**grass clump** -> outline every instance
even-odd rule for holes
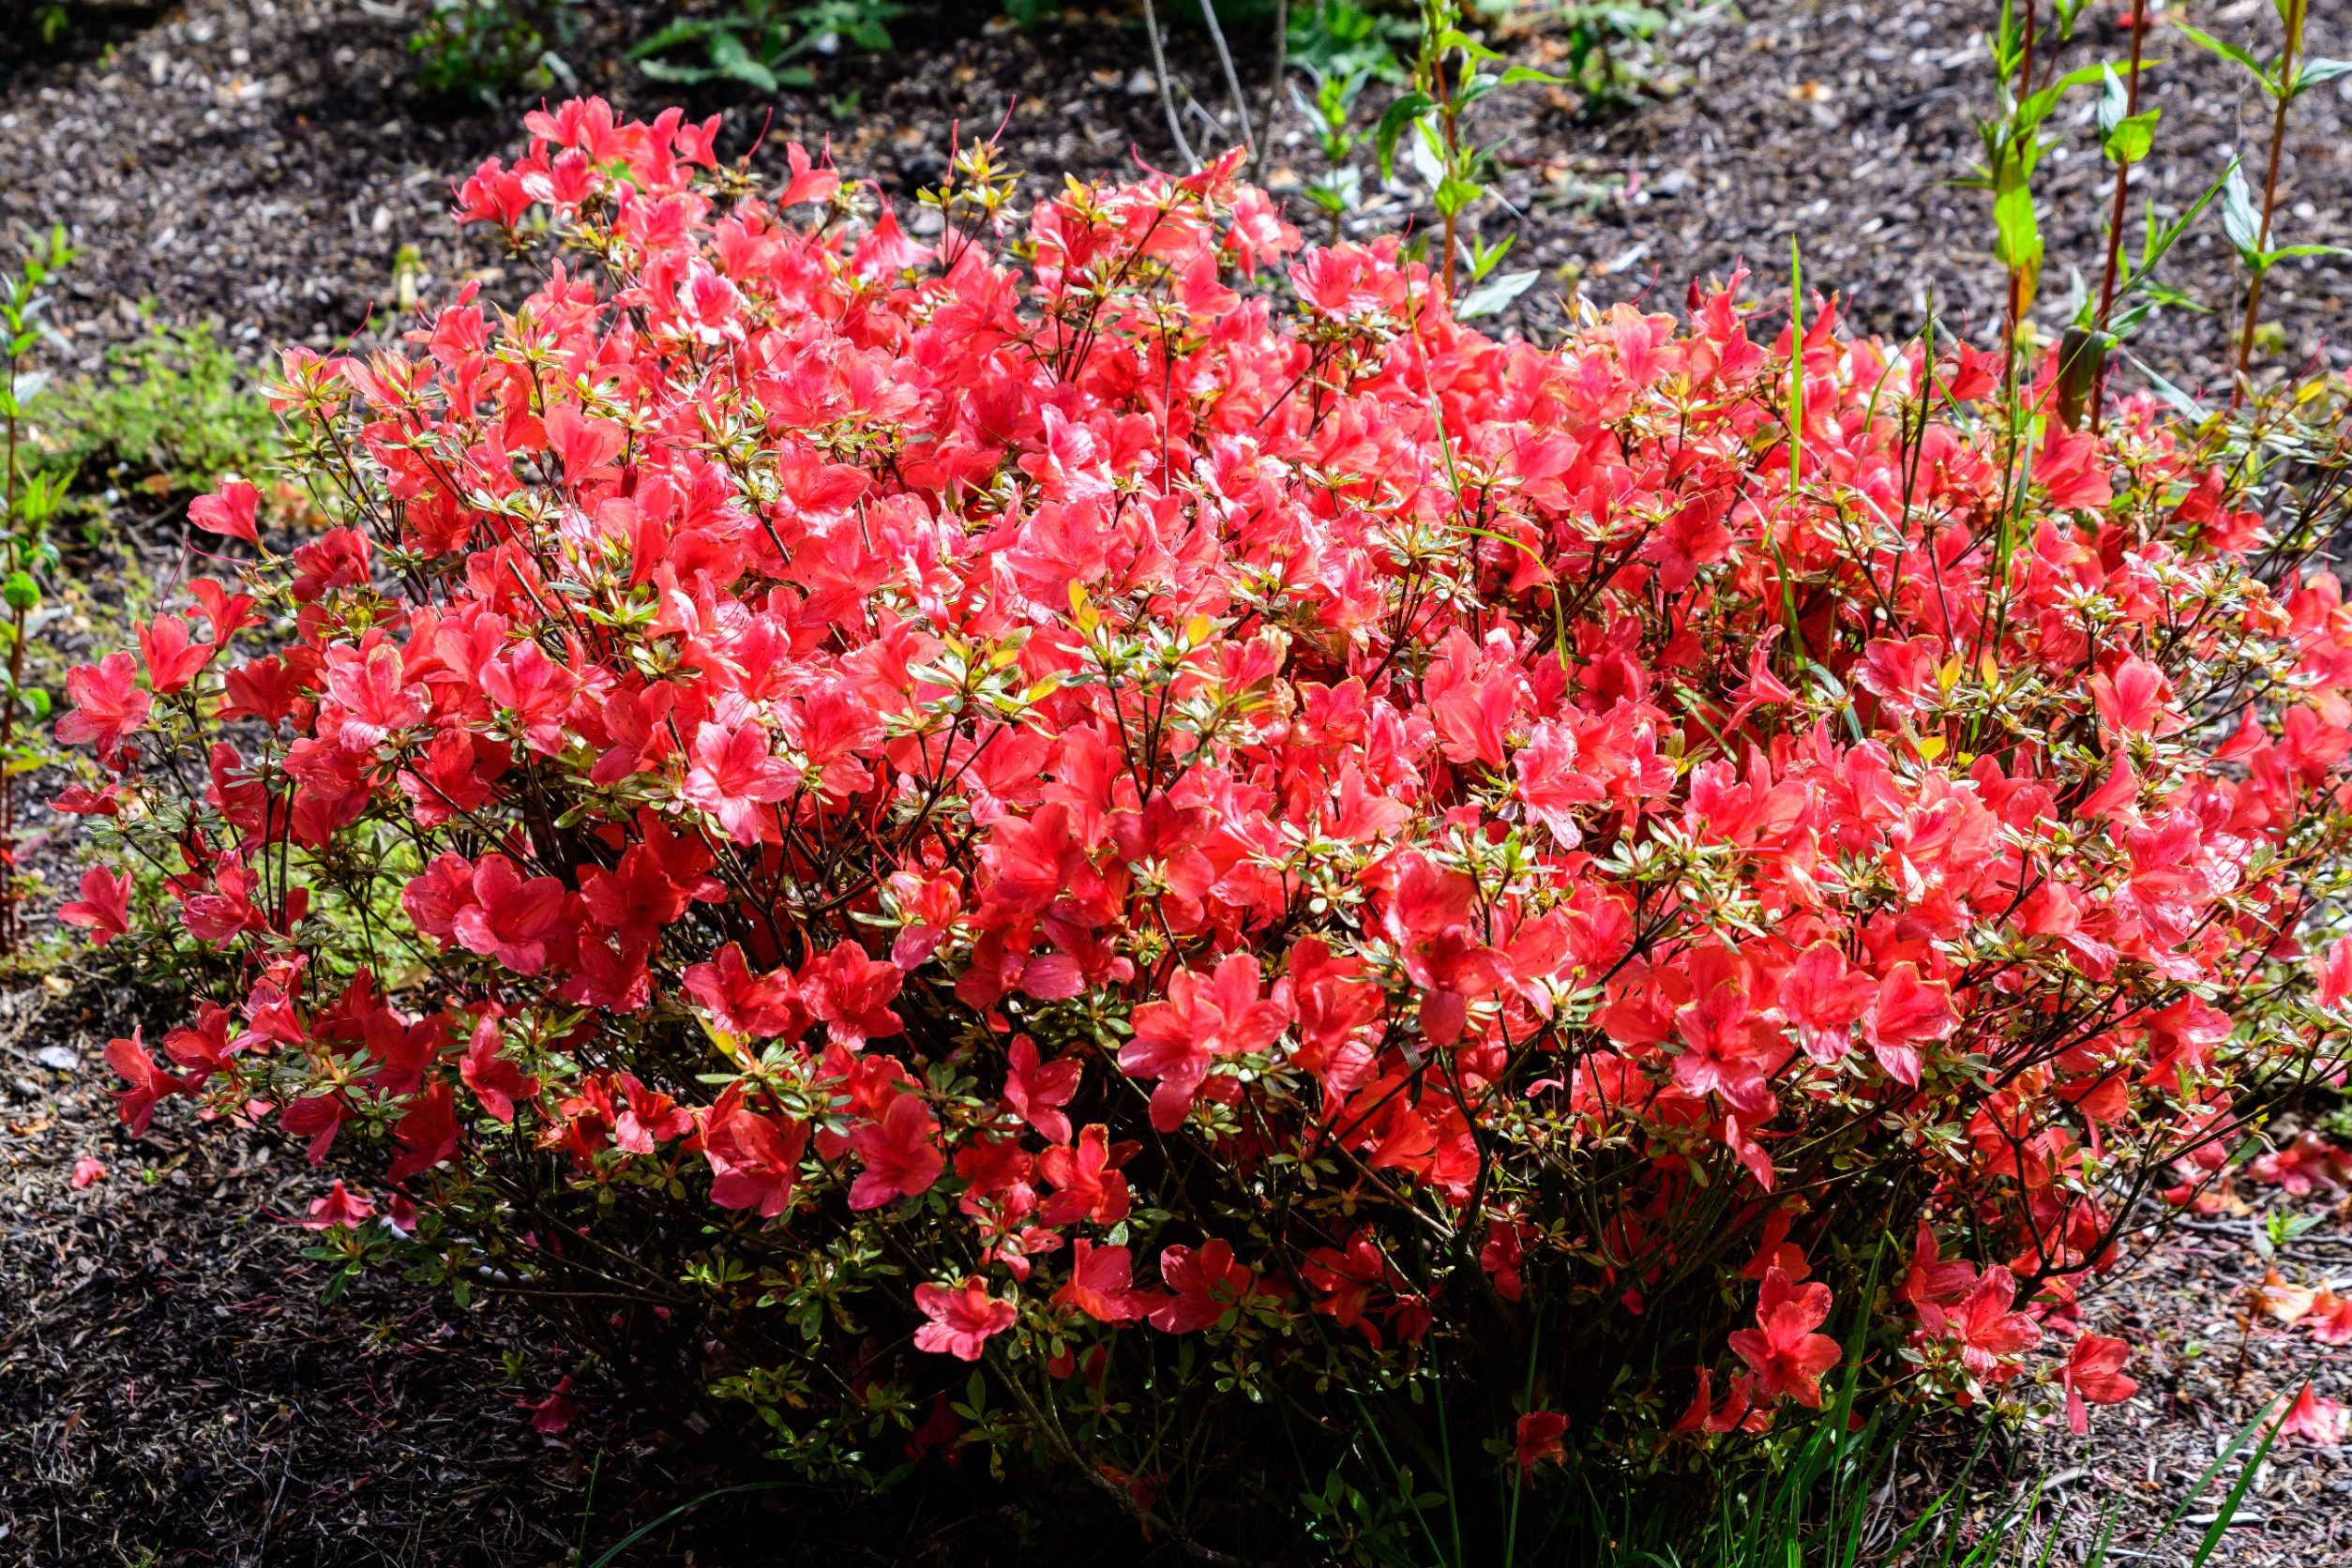
[[[153,324],[138,339],[109,348],[100,373],[56,388],[40,430],[48,467],[78,475],[83,484],[141,489],[157,495],[185,495],[215,489],[224,476],[250,475],[271,465],[277,450],[277,424],[252,373],[219,339],[213,324],[185,326]]]

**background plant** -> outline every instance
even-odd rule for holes
[[[1362,172],[1349,158],[1363,139],[1350,126],[1353,107],[1370,75],[1361,67],[1343,75],[1326,74],[1310,66],[1303,66],[1315,88],[1312,99],[1301,93],[1294,83],[1289,88],[1294,106],[1311,127],[1324,172],[1304,188],[1304,196],[1329,217],[1333,243],[1344,240],[1343,219],[1362,200]]]
[[[45,236],[28,239],[17,273],[0,277],[0,339],[6,345],[6,381],[0,384],[0,428],[4,428],[5,452],[0,454],[0,602],[7,611],[7,686],[0,693],[0,955],[14,954],[20,942],[17,912],[20,895],[15,869],[17,777],[35,763],[19,731],[21,718],[37,720],[48,715],[47,694],[23,687],[26,620],[41,604],[40,576],[54,568],[57,557],[48,528],[63,505],[72,468],[43,463],[31,438],[31,419],[51,378],[32,363],[46,333],[46,290],[76,255],[59,224]]]
[[[149,494],[188,496],[217,488],[224,479],[258,477],[273,461],[279,427],[251,370],[238,361],[209,323],[179,326],[150,323],[139,338],[107,347],[99,374],[56,385],[38,423],[38,443],[46,461],[88,482],[139,488]]]
[[[1419,32],[1412,17],[1356,5],[1353,0],[1317,0],[1316,4],[1296,6],[1288,16],[1287,58],[1323,80],[1345,79],[1361,71],[1368,78],[1401,85],[1407,79],[1406,67],[1399,57],[1398,45],[1413,40]]]
[[[904,10],[888,0],[820,0],[815,4],[787,7],[778,0],[747,0],[742,5],[712,15],[677,18],[629,51],[646,75],[657,81],[691,83],[729,78],[770,94],[784,86],[807,86],[815,81],[809,68],[790,63],[810,53],[831,53],[844,42],[875,53],[893,48],[886,23]],[[692,45],[707,63],[689,66],[669,57]]]
[[[1675,28],[1678,18],[1668,10],[1647,6],[1614,3],[1564,5],[1559,10],[1566,51],[1565,79],[1582,94],[1588,115],[1626,106],[1638,87],[1658,88],[1673,79],[1654,68],[1655,41]]]
[[[1470,136],[1465,118],[1473,107],[1495,90],[1522,83],[1555,83],[1559,79],[1530,68],[1512,66],[1498,73],[1483,68],[1502,56],[1464,31],[1465,11],[1458,0],[1423,0],[1418,51],[1408,88],[1385,108],[1376,134],[1381,179],[1390,178],[1400,142],[1425,183],[1441,225],[1435,272],[1449,300],[1454,293],[1458,233],[1463,213],[1483,198],[1499,170],[1496,146],[1479,146]],[[1532,271],[1510,275],[1476,300],[1475,314],[1501,308],[1534,280]],[[1483,280],[1511,242],[1494,248],[1475,247],[1470,257],[1472,280]]]
[[[2223,210],[2224,234],[2251,276],[2238,341],[2233,407],[2241,401],[2259,327],[2263,291],[2269,271],[2282,259],[2343,252],[2332,247],[2304,243],[2272,249],[2272,224],[2290,107],[2304,92],[2352,71],[2352,62],[2306,57],[2302,50],[2308,0],[2272,0],[2283,29],[2280,52],[2268,65],[2248,50],[2179,23],[2176,29],[2195,43],[2241,67],[2273,105],[2259,208],[2236,166],[2228,173]]]
[[[415,81],[426,92],[467,99],[492,109],[516,98],[575,81],[560,52],[567,38],[575,0],[430,0],[430,8],[410,38],[409,49],[416,57]]]

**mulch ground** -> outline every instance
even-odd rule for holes
[[[136,1140],[113,1122],[103,1043],[162,1003],[99,971],[0,995],[0,1563],[539,1564],[589,1557],[731,1477],[679,1436],[651,1429],[510,1304],[460,1310],[429,1288],[371,1279],[326,1307],[294,1226],[321,1178],[278,1143],[168,1114]],[[392,330],[395,257],[415,246],[428,301],[469,279],[509,300],[531,283],[490,241],[446,224],[449,180],[517,144],[519,108],[494,114],[421,99],[411,86],[400,6],[359,0],[194,0],[172,9],[82,8],[78,33],[53,53],[0,37],[0,231],[64,221],[83,249],[53,312],[57,371],[87,370],[145,320],[212,321],[258,363],[279,343],[331,344]],[[1575,297],[1679,309],[1687,280],[1753,264],[1752,299],[1783,298],[1792,238],[1813,286],[1843,293],[1873,329],[1916,332],[1927,310],[1989,342],[2000,298],[1983,193],[1958,186],[1986,99],[1983,3],[1764,4],[1688,16],[1651,66],[1669,86],[1604,117],[1540,87],[1499,98],[1479,128],[1500,148],[1504,204],[1481,221],[1543,277],[1499,325],[1549,341],[1571,321]],[[817,87],[759,102],[740,90],[687,89],[691,108],[728,113],[726,148],[820,143],[901,204],[942,171],[952,130],[1001,133],[1033,196],[1061,180],[1175,162],[1139,30],[1122,7],[1019,32],[957,10],[910,15],[892,55],[820,57]],[[2120,1506],[2118,1546],[2146,1552],[2148,1533],[2262,1400],[2302,1385],[2352,1399],[2352,1372],[2299,1331],[2257,1324],[2240,1355],[2237,1295],[2260,1273],[2237,1216],[2177,1235],[2119,1273],[2090,1310],[2092,1325],[2141,1341],[2138,1398],[2103,1415],[2088,1443],[2047,1433],[2001,1438],[1969,1485],[1980,1522],[2032,1476],[2060,1477],[2027,1531],[2069,1561],[2103,1508]],[[721,1499],[654,1532],[626,1562],[1019,1561],[1023,1534],[983,1493],[946,1489],[873,1512],[768,1492]],[[2158,172],[2135,189],[2177,210],[2235,154],[2259,157],[2268,108],[2222,65],[2160,30],[2148,90],[2164,111]],[[2352,1523],[2352,1458],[2293,1441],[2275,1452],[2220,1560],[2291,1564],[2342,1561]],[[2352,77],[2298,102],[2280,208],[2287,238],[2344,243],[2352,232]],[[2219,385],[2239,280],[2210,221],[2179,252],[2169,280],[2215,312],[2165,311],[2139,352],[2188,387]],[[2106,182],[2085,119],[2069,107],[2046,168],[2050,263],[2038,323],[2055,332],[2073,266],[2096,279]],[[2317,258],[2275,274],[2269,310],[2287,339],[2268,365],[2352,365],[2352,277]],[[676,97],[621,58],[660,5],[588,5],[565,54],[586,86],[641,114]],[[1214,142],[1227,99],[1204,39],[1177,35],[1170,54],[1195,143]],[[2352,1291],[2352,1236],[2340,1214],[2299,1243],[2288,1266]],[[1283,192],[1319,173],[1297,114],[1284,109],[1264,173]],[[176,520],[146,516],[113,568],[151,576],[173,569]],[[2263,0],[2186,8],[2197,24],[2239,38],[2271,23]],[[1405,175],[1350,222],[1363,234],[1404,225],[1423,195]],[[2314,52],[2352,54],[2352,0],[2314,0]],[[1895,1510],[1950,1482],[1949,1453],[1932,1448],[1899,1478]],[[535,1430],[530,1410],[570,1375],[579,1414],[560,1434]],[[2073,59],[2121,53],[2113,6],[2099,6]],[[1560,42],[1541,28],[1507,40],[1516,59],[1556,64]],[[1131,1537],[1096,1542],[1094,1560],[1149,1561],[1159,1549]],[[88,656],[70,620],[49,633],[56,654]],[[1261,91],[1264,50],[1244,41],[1243,73]],[[77,1190],[69,1175],[86,1154],[109,1174]],[[2148,1560],[2185,1562],[2197,1530]]]
[[[138,330],[137,306],[152,298],[165,319],[214,318],[257,355],[283,341],[325,345],[387,324],[395,258],[415,246],[432,295],[472,277],[510,298],[527,283],[483,235],[458,236],[445,222],[449,180],[519,143],[518,116],[420,100],[411,83],[400,6],[352,0],[193,0],[153,25],[96,24],[67,55],[22,59],[0,85],[0,222],[68,223],[85,249],[55,323],[88,365],[102,344]],[[1689,11],[1649,71],[1670,94],[1593,120],[1571,94],[1537,87],[1498,94],[1478,127],[1501,151],[1505,204],[1480,219],[1486,238],[1518,235],[1508,265],[1545,272],[1504,325],[1548,338],[1565,326],[1576,290],[1600,305],[1636,297],[1677,309],[1688,281],[1749,263],[1756,298],[1785,294],[1791,239],[1803,246],[1810,285],[1845,294],[1873,328],[1915,332],[1932,298],[1945,323],[1989,342],[2002,297],[1984,193],[1956,185],[1976,151],[1972,116],[1990,110],[1983,33],[1996,8],[1985,0],[1802,5],[1766,0],[1744,21],[1728,7]],[[897,23],[897,53],[817,56],[818,85],[758,102],[744,88],[671,88],[642,78],[621,54],[660,6],[591,5],[566,53],[584,83],[640,113],[678,98],[729,115],[727,148],[743,149],[765,127],[772,161],[782,140],[831,144],[840,163],[902,203],[942,171],[950,135],[997,130],[1033,194],[1081,177],[1176,163],[1138,28],[1125,8],[1019,31],[964,13],[920,11]],[[2238,70],[2158,28],[2147,100],[2164,111],[2153,173],[2134,186],[2133,235],[2142,197],[2178,212],[2237,154],[2258,166],[2268,140],[2268,104]],[[2049,257],[2037,324],[2055,333],[2075,269],[2096,289],[2109,180],[2095,149],[2087,92],[2059,111],[2043,174]],[[2277,224],[2286,239],[2340,242],[2352,234],[2352,77],[2308,93],[2295,107]],[[2226,244],[2209,219],[2178,251],[2167,279],[2212,312],[2164,311],[2142,346],[2143,357],[2186,386],[2215,385],[2240,288]],[[2352,364],[2352,274],[2331,257],[2284,263],[2265,309],[2287,332],[2275,364]],[[1208,143],[1228,98],[1204,40],[1184,33],[1170,43],[1192,140]],[[1264,173],[1282,191],[1320,172],[1299,114],[1284,106]],[[2165,8],[2235,39],[2275,25],[2263,0]],[[2120,7],[2092,4],[2064,64],[2121,56]],[[1363,234],[1405,223],[1423,196],[1406,171],[1387,192],[1368,177]],[[2325,56],[2352,53],[2348,0],[2313,0],[2309,48]],[[1527,63],[1558,66],[1562,44],[1543,30],[1503,39]],[[1259,104],[1266,51],[1244,45],[1241,66]],[[1365,128],[1385,97],[1377,85],[1364,99]]]
[[[1965,1527],[2008,1529],[2024,1549],[2008,1561],[2085,1563],[2103,1536],[2113,1568],[2142,1560],[2170,1568],[2190,1563],[2260,1445],[2259,1436],[2239,1444],[2251,1423],[2310,1385],[2317,1395],[2352,1403],[2352,1352],[2319,1342],[2306,1322],[2287,1323],[2250,1310],[2249,1290],[2267,1272],[2251,1238],[2267,1214],[2307,1214],[2318,1223],[2280,1252],[2275,1264],[2287,1285],[2352,1291],[2352,1197],[2325,1186],[2302,1198],[2239,1182],[2221,1214],[2207,1218],[2173,1214],[2086,1298],[2085,1327],[2130,1341],[2138,1393],[2120,1406],[2092,1410],[2088,1438],[2076,1439],[2060,1426],[1998,1432],[1970,1473],[1966,1468],[1977,1433],[1961,1422],[1932,1423],[1911,1460],[1899,1462],[1880,1527],[1892,1535],[1949,1488]],[[2319,1447],[2299,1434],[2278,1440],[2263,1458],[2209,1560],[2254,1568],[2312,1568],[2352,1559],[2352,1447]],[[1931,1534],[1922,1559],[1937,1561],[1942,1543]]]

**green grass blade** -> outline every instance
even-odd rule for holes
[[[2199,1477],[2150,1543],[2151,1547],[2169,1537],[2224,1464],[2245,1444],[2263,1425],[2270,1420],[2279,1400],[2274,1398],[2235,1436]]]
[[[2192,1561],[2192,1568],[2203,1568],[2230,1527],[2245,1494],[2259,1472],[2278,1435],[2278,1427],[2274,1424],[2264,1435],[2260,1444],[2245,1466],[2218,1511]]]
[[[773,1480],[734,1485],[712,1490],[674,1508],[625,1537],[589,1564],[589,1568],[608,1568],[619,1555],[641,1539],[705,1503],[717,1498],[732,1494],[776,1489],[800,1485],[793,1481]]]

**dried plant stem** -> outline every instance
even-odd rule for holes
[[[1239,120],[1244,143],[1255,151],[1256,138],[1251,118],[1234,64],[1220,25],[1213,0],[1199,0],[1200,7],[1221,65],[1234,109]]]
[[[2308,0],[2290,0],[2284,45],[2278,68],[2278,83],[2255,250],[2267,251],[2275,202],[2286,118],[2291,100],[2297,52]],[[2251,354],[2258,323],[2267,270],[2256,267],[2251,285],[2239,342],[2236,374],[2233,379],[2232,409],[2241,404],[2249,374]]]
[[[2130,158],[2118,157],[2096,329],[2103,335],[2107,328],[2118,279],[2121,235],[2126,214],[2127,182],[2131,167]],[[2126,118],[2137,115],[2143,46],[2147,24],[2147,0],[2134,0],[2131,18],[2132,38],[2128,78]],[[2103,392],[2107,368],[2106,357],[2103,352],[2091,390],[2092,429],[2095,434],[2102,427],[2103,419]]]
[[[1160,35],[1152,0],[1142,0],[1142,8],[1157,84],[1172,140],[1178,152],[1191,171],[1199,171],[1200,163],[1185,138],[1181,128],[1181,118],[1176,108]]]
[[[1288,68],[1287,48],[1289,0],[1276,0],[1274,19],[1274,47],[1273,68],[1261,117],[1264,134],[1258,143],[1253,170],[1262,170],[1278,114],[1281,96]]]

